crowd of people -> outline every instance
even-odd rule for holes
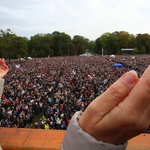
[[[84,111],[91,101],[95,98],[103,93],[113,83],[124,73],[132,69],[137,71],[139,77],[141,76],[145,69],[150,63],[150,58],[146,55],[138,55],[134,57],[130,55],[124,55],[120,56],[113,57],[107,56],[95,56],[87,57],[75,56],[61,57],[41,58],[37,58],[29,60],[9,60],[6,62],[9,68],[9,72],[5,77],[5,82],[4,89],[1,100],[0,109],[0,127],[7,127],[28,128],[33,127],[39,129],[55,129],[66,130],[71,118],[75,112],[80,110]],[[113,67],[116,62],[123,64],[123,67]],[[39,114],[42,114],[38,121],[34,121],[35,116],[39,116]]]

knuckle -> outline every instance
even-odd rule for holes
[[[120,87],[122,86],[116,85],[112,85],[109,90],[109,94],[115,99],[119,99],[123,97],[124,97],[125,93],[124,88]]]

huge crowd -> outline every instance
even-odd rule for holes
[[[31,60],[8,60],[7,64],[9,67],[9,71],[5,78],[5,82],[4,89],[1,100],[0,109],[0,127],[27,128],[31,127],[45,129],[58,129],[65,130],[67,127],[72,116],[75,112],[80,110],[84,111],[85,109],[94,98],[100,95],[113,83],[124,73],[128,71],[133,69],[137,71],[139,77],[141,76],[145,69],[150,63],[150,58],[146,55],[136,55],[134,58],[130,55],[122,55],[114,57],[106,56],[94,56],[88,57],[74,56],[62,57],[40,58],[35,58]],[[116,62],[122,63],[124,65],[121,67],[113,67]],[[39,116],[40,115],[39,120],[34,121],[35,117]]]

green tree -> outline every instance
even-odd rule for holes
[[[50,48],[48,52],[48,56],[54,56],[54,52],[53,49]]]
[[[59,48],[58,55],[59,56],[63,56],[64,54],[62,50],[60,49]]]
[[[0,33],[1,37],[0,35],[0,57],[4,57],[6,59],[12,59],[17,58],[24,57],[28,55],[27,48],[28,48],[27,45],[28,41],[27,38],[23,37],[19,37],[14,34],[10,29],[8,29],[5,31],[1,30]]]
[[[53,48],[53,38],[52,34],[45,34],[42,40],[42,41],[44,44],[42,48],[45,50],[45,55],[48,56],[48,55],[53,56],[54,55]]]
[[[108,33],[104,33],[100,38],[100,42],[102,46],[102,47],[104,50],[104,54],[116,54],[118,52],[119,48],[118,41],[119,43],[117,35],[115,33],[111,33],[107,32]]]
[[[88,44],[88,49],[89,51],[94,53],[95,52],[96,42],[94,41],[89,41]]]
[[[37,51],[33,48],[30,54],[30,56],[32,56],[34,58],[38,56]]]
[[[135,48],[135,36],[131,34],[131,36],[128,32],[124,31],[119,31],[121,32],[116,31],[112,33],[108,33],[108,32],[104,34],[100,37],[102,45],[102,46],[104,49],[106,54],[120,54],[122,53],[121,49],[124,48]]]
[[[100,37],[96,39],[94,51],[96,54],[102,54],[102,46],[101,42]]]
[[[36,35],[32,37],[31,37],[30,41],[28,45],[29,51],[29,55],[30,53],[32,57],[48,57],[50,55],[52,56],[54,54],[53,51],[53,38],[51,34],[38,34]],[[34,52],[34,53],[32,52],[33,50]],[[35,52],[36,50],[36,54]]]
[[[13,43],[13,38],[17,36],[9,29],[8,29],[5,31],[1,30],[0,33],[1,37],[0,35],[0,53],[1,57],[4,57],[5,59],[9,59],[13,57],[13,50],[12,52],[13,45],[12,47]]]
[[[124,31],[119,31],[121,32],[116,32],[116,34],[118,37],[119,42],[119,46],[120,50],[122,48],[129,48],[128,45],[129,47],[130,38],[130,34],[128,32]]]
[[[72,41],[71,42],[71,37],[67,34],[66,34],[63,32],[61,33],[57,31],[56,31],[52,33],[54,45],[53,50],[54,48],[54,54],[55,56],[59,56],[60,55],[60,50],[61,51],[64,53],[61,53],[63,55],[70,55],[70,49]]]
[[[85,53],[85,52],[88,48],[88,42],[89,40],[88,39],[78,35],[77,35],[75,36],[74,36],[72,41],[73,41],[74,48],[76,52],[76,55],[82,54]]]
[[[131,34],[130,33],[130,37],[128,45],[129,48],[135,48],[136,46],[136,39],[135,35]]]
[[[138,54],[138,49],[137,48],[133,48],[135,49],[130,53],[133,54]]]
[[[136,39],[136,46],[139,51],[140,54],[143,46],[144,46],[146,51],[146,53],[150,53],[150,35],[148,34],[137,34]]]
[[[115,36],[117,35],[113,33],[109,35],[111,36],[108,37],[108,44],[107,42],[109,50],[109,54],[115,54],[119,53],[119,41],[117,36]]]
[[[69,55],[73,56],[71,55],[76,55],[77,54],[77,50],[74,44],[73,43],[72,41],[71,43],[69,53]]]
[[[104,54],[109,54],[110,53],[109,50],[109,43],[108,45],[109,38],[111,34],[112,33],[107,32],[103,34],[100,38],[100,42],[104,51]]]
[[[146,50],[144,46],[142,46],[141,51],[140,49],[141,54],[146,54]]]
[[[38,34],[33,36],[30,38],[28,49],[30,50],[28,50],[30,55],[32,56],[30,57],[39,57],[40,52],[37,51],[40,51],[42,49],[42,45],[43,45],[42,41],[43,35]],[[34,52],[35,53],[32,52],[33,50]]]
[[[29,55],[27,51],[28,51],[28,39],[24,37],[16,37],[14,38],[14,42],[13,49],[14,47],[13,51],[14,53],[14,58],[28,57],[27,56]]]

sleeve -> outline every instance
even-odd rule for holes
[[[81,112],[76,112],[72,118],[68,127],[65,135],[61,146],[61,150],[125,150],[127,146],[127,143],[122,144],[118,145],[114,145],[114,144],[107,143],[100,141],[98,141],[93,137],[87,133],[83,131],[81,127],[79,126],[78,121],[79,116],[83,113]]]
[[[0,78],[0,101],[1,103],[1,99],[3,91],[4,83],[4,79]]]

